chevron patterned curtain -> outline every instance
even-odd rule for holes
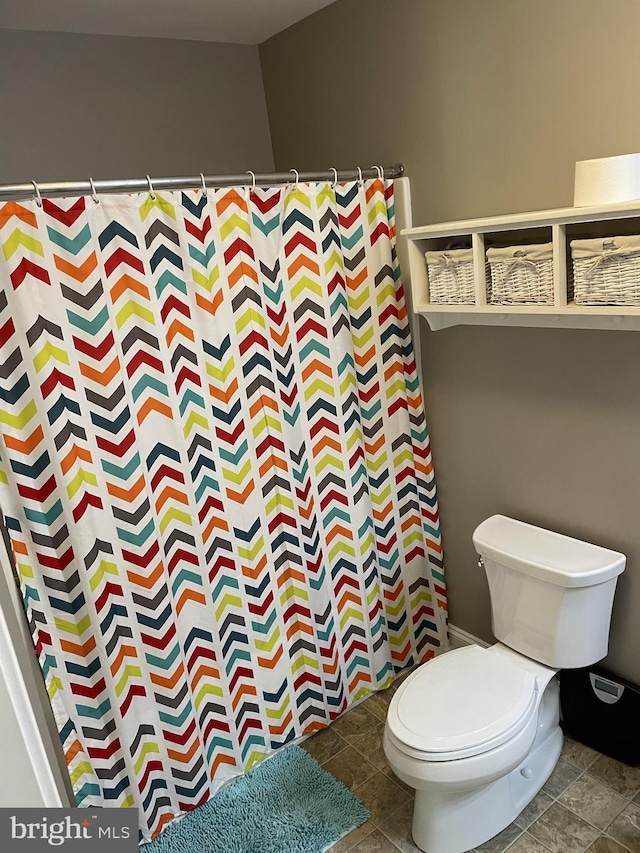
[[[327,725],[353,703],[389,683],[397,671],[433,655],[445,636],[446,604],[434,479],[424,414],[396,255],[393,182],[323,183],[264,189],[245,188],[116,196],[5,204],[0,210],[1,505],[32,633],[79,805],[140,807],[141,840],[151,839],[174,817],[201,804],[227,782],[279,747]]]

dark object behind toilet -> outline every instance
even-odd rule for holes
[[[568,735],[602,753],[622,762],[636,766],[640,764],[640,690],[637,686],[610,674],[597,666],[579,669],[562,671],[560,677],[560,697],[563,728]]]

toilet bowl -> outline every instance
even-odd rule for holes
[[[591,664],[606,654],[613,593],[618,574],[624,569],[625,559],[621,554],[496,515],[482,524],[474,534],[474,543],[489,577],[494,633],[499,642],[488,648],[472,645],[447,652],[420,666],[399,686],[389,707],[383,744],[391,768],[402,781],[416,789],[412,833],[416,845],[427,853],[462,853],[483,843],[509,825],[541,788],[558,761],[563,739],[559,723],[559,692],[557,675],[559,667],[584,666],[585,653]],[[573,630],[566,632],[567,621]]]
[[[418,846],[429,853],[460,853],[486,841],[514,820],[543,784],[558,760],[562,745],[562,735],[559,725],[559,694],[556,671],[521,657],[499,643],[487,649],[472,645],[446,653],[419,668],[400,685],[390,705],[384,737],[384,750],[395,775],[416,790],[412,833]],[[418,711],[425,709],[422,722]]]

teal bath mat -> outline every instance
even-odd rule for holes
[[[352,829],[364,823],[370,815],[354,794],[324,770],[299,746],[291,746],[282,749],[241,778],[227,786],[206,803],[167,828],[157,839],[141,847],[141,853],[321,853]]]

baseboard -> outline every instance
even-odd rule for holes
[[[484,648],[488,648],[490,644],[451,624],[449,624],[448,628],[450,649],[453,649],[468,645],[474,644]]]

